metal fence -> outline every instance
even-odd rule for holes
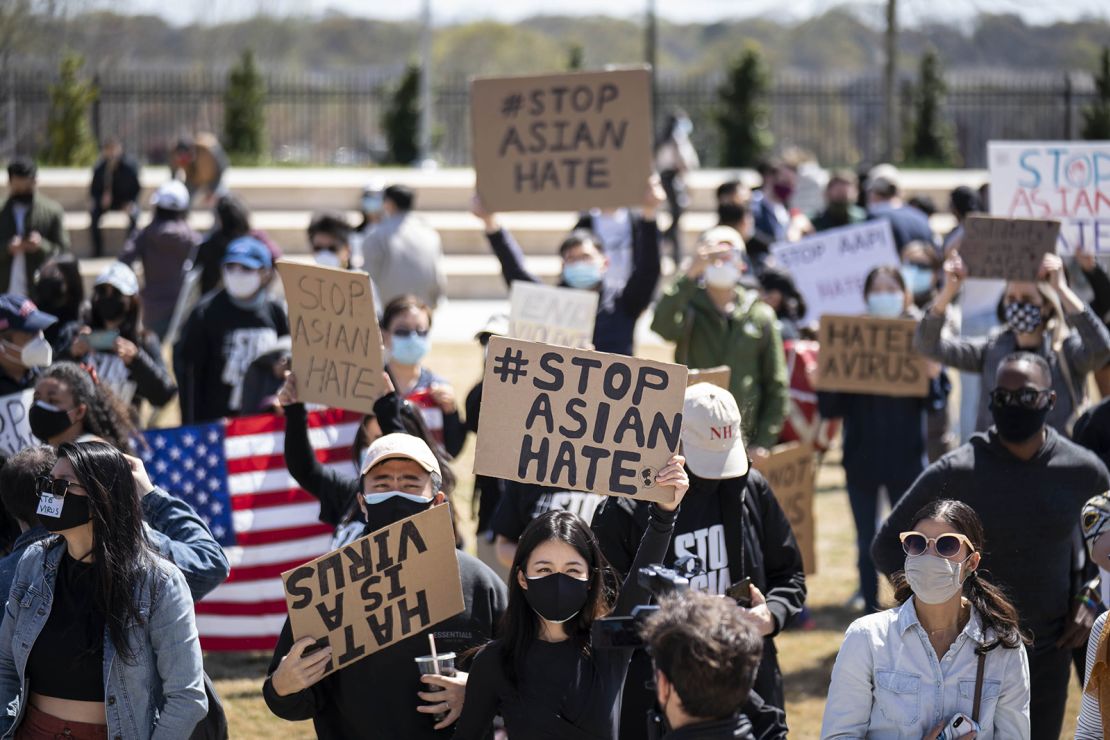
[[[387,144],[380,124],[397,72],[382,71],[365,73],[267,74],[266,137],[273,161],[292,164],[367,164],[384,160]],[[1089,73],[1036,74],[949,74],[945,111],[955,135],[961,165],[983,167],[988,139],[1072,139],[1079,134],[1082,109],[1094,99],[1094,85]],[[113,71],[94,78],[101,94],[91,113],[97,135],[118,134],[132,153],[151,163],[164,162],[167,151],[179,137],[201,130],[221,132],[226,75],[222,72]],[[782,74],[776,77],[770,93],[771,129],[778,147],[796,146],[813,152],[824,165],[846,165],[876,161],[882,154],[883,90],[879,76],[811,75]],[[39,152],[45,145],[52,71],[14,70],[0,80],[0,154]],[[693,140],[706,166],[719,165],[720,137],[714,116],[721,79],[716,75],[658,80],[656,112],[660,117],[677,105],[688,111],[695,125]],[[469,164],[469,104],[466,79],[446,77],[434,85],[433,139],[437,157],[448,166]],[[906,131],[912,117],[912,80],[906,78],[899,85],[899,111]]]

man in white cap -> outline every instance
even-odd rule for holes
[[[153,220],[132,240],[128,241],[119,257],[120,261],[130,266],[139,259],[143,267],[143,287],[141,293],[147,326],[160,338],[164,338],[169,325],[183,280],[183,267],[201,238],[186,222],[190,200],[188,191],[182,182],[170,181],[161,185],[150,199],[154,211]]]
[[[508,602],[505,584],[486,566],[465,552],[457,551],[465,608],[460,614],[321,678],[331,650],[327,647],[304,655],[315,640],[306,637],[294,643],[288,619],[280,635],[263,689],[266,704],[275,715],[291,721],[313,720],[316,736],[322,740],[356,738],[367,740],[432,739],[444,736],[438,730],[452,725],[461,713],[467,673],[459,672],[455,678],[432,676],[422,685],[413,659],[428,653],[428,633],[434,634],[438,651],[461,654],[490,640]],[[394,432],[377,439],[368,447],[362,472],[362,486],[359,503],[367,522],[364,535],[446,502],[439,464],[430,447],[418,437]],[[447,714],[437,723],[431,715]],[[417,693],[429,703],[418,704]],[[445,691],[429,693],[441,686]]]
[[[701,382],[686,389],[680,445],[690,479],[690,490],[680,507],[666,566],[685,556],[697,556],[706,572],[690,579],[692,588],[720,594],[749,577],[751,607],[744,610],[765,638],[763,658],[753,687],[759,702],[784,711],[782,679],[772,638],[803,608],[806,591],[802,557],[788,521],[764,477],[750,465],[741,430],[741,416],[732,393],[715,385]],[[596,513],[592,525],[608,561],[621,573],[627,571],[647,521],[647,505],[627,498],[609,498]],[[643,736],[643,717],[651,706],[652,694],[643,687],[652,676],[650,660],[639,652],[633,659],[625,686],[621,722],[621,740]],[[757,727],[762,721],[760,707],[746,707],[745,712]]]

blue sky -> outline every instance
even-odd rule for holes
[[[175,23],[188,23],[203,19],[217,22],[251,16],[261,9],[273,14],[322,13],[331,8],[353,15],[394,19],[416,18],[419,13],[421,0],[233,0],[176,0],[170,4],[162,0],[92,0],[92,5],[131,12],[160,14]],[[963,19],[981,12],[1017,13],[1031,23],[1045,23],[1088,16],[1110,18],[1110,4],[1104,0],[1054,0],[1048,3],[1029,0],[899,0],[900,14],[908,25],[933,17],[949,20]],[[615,16],[643,16],[646,0],[468,0],[431,0],[436,23],[489,18],[506,21],[537,14],[596,14],[600,12]],[[781,14],[782,0],[655,0],[660,15],[676,21],[707,21],[767,14]],[[804,18],[842,4],[844,0],[791,0],[787,18]],[[857,0],[853,5],[863,8],[877,21],[882,17],[883,0]]]

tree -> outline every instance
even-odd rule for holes
[[[413,163],[419,155],[419,147],[418,143],[420,114],[419,95],[420,68],[416,65],[410,64],[397,87],[393,92],[383,118],[383,126],[388,142],[390,163],[406,165]]]
[[[721,165],[731,167],[748,167],[756,165],[773,147],[773,138],[769,125],[770,113],[766,100],[770,85],[770,74],[763,60],[761,50],[755,44],[747,44],[727,72],[726,80],[718,92],[720,107],[715,117],[722,134]]]
[[[98,149],[92,130],[89,117],[90,107],[99,96],[95,84],[80,75],[85,60],[80,54],[66,53],[61,62],[58,81],[49,87],[50,110],[47,127],[48,143],[42,158],[45,164],[68,166],[89,166],[97,159]]]
[[[249,47],[243,51],[238,63],[229,70],[224,97],[224,143],[230,157],[237,163],[257,163],[263,158],[265,151],[265,109],[266,95],[265,82],[255,60],[253,52]]]
[[[904,160],[912,163],[942,167],[953,166],[956,162],[954,137],[951,125],[944,118],[943,109],[946,86],[936,49],[930,48],[923,55],[920,62],[919,80],[913,92],[913,115],[910,150]]]
[[[1099,68],[1095,76],[1095,83],[1096,93],[1094,102],[1083,109],[1083,124],[1082,135],[1085,140],[1110,140],[1110,47],[1104,46],[1101,53]]]
[[[572,42],[567,49],[567,71],[577,71],[583,69],[585,52],[583,45],[577,42]]]

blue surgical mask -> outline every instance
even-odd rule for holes
[[[867,302],[869,313],[875,316],[889,318],[896,318],[900,316],[904,309],[904,295],[899,293],[883,292],[878,292],[867,295]]]
[[[429,339],[415,334],[406,337],[392,336],[392,346],[389,354],[392,360],[403,365],[418,365],[428,352],[430,347]]]
[[[906,264],[901,267],[902,275],[908,289],[912,294],[917,295],[927,292],[933,287],[935,280],[933,271],[928,268],[913,264]]]
[[[601,269],[594,260],[584,260],[564,265],[562,273],[563,280],[570,288],[587,289],[595,287],[601,280]]]
[[[383,205],[383,200],[381,195],[367,195],[362,197],[361,205],[363,213],[375,214],[381,212]]]
[[[367,493],[363,494],[363,500],[368,505],[376,505],[395,497],[409,501],[416,504],[428,504],[430,500],[426,497],[418,494],[409,494],[398,491],[387,491],[389,492]]]

